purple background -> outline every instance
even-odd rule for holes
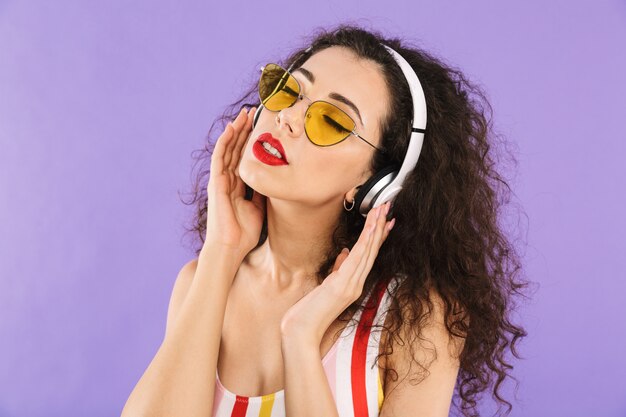
[[[116,416],[162,342],[169,296],[179,268],[194,256],[182,232],[191,210],[179,201],[177,192],[190,191],[191,152],[201,146],[212,120],[258,75],[258,66],[284,56],[315,28],[347,20],[413,40],[460,68],[486,90],[494,108],[495,128],[519,146],[519,176],[511,183],[528,216],[525,257],[526,274],[541,287],[516,316],[531,334],[520,347],[525,360],[515,362],[514,373],[521,383],[516,400],[509,381],[506,398],[514,402],[513,416],[626,416],[626,361],[624,213],[626,86],[626,3],[622,0],[590,2],[555,1],[515,4],[480,1],[417,3],[345,1],[226,3],[191,1],[56,1],[0,1],[0,322],[0,417]],[[493,412],[491,400],[481,409]]]

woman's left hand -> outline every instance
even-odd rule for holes
[[[325,280],[302,298],[287,311],[281,322],[281,335],[284,340],[306,344],[320,345],[324,334],[332,323],[346,308],[360,297],[363,290],[364,282],[371,269],[380,248],[387,237],[395,219],[388,222],[386,220],[389,202],[370,211],[367,216],[363,231],[351,251],[345,248],[337,257],[331,273]]]

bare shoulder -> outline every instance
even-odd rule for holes
[[[463,348],[464,340],[453,335],[448,331],[446,325],[445,302],[441,295],[432,288],[429,292],[430,301],[432,302],[432,309],[424,303],[425,317],[421,320],[419,320],[420,328],[411,328],[409,320],[403,320],[399,330],[399,335],[403,341],[397,345],[398,349],[394,349],[394,353],[390,355],[390,362],[399,366],[407,365],[407,355],[411,347],[415,348],[420,359],[430,362],[437,356],[436,347],[445,347],[447,351],[445,355],[458,358]],[[405,305],[401,309],[402,318],[411,317],[413,312],[409,311],[409,307]],[[458,306],[452,306],[453,310],[458,310]],[[430,357],[431,353],[434,357]]]
[[[459,358],[464,346],[464,339],[455,336],[448,332],[445,323],[445,301],[436,291],[430,290],[429,295],[433,305],[431,310],[425,303],[425,316],[419,322],[419,329],[410,326],[409,320],[403,320],[398,330],[399,341],[394,337],[392,341],[393,347],[388,359],[388,365],[397,372],[393,380],[388,371],[385,386],[385,397],[381,412],[381,417],[400,414],[410,410],[412,415],[447,416],[460,364]],[[403,318],[412,317],[409,306],[402,306],[400,312]]]
[[[177,275],[174,283],[170,298],[167,315],[166,331],[165,334],[167,335],[172,326],[173,322],[178,315],[178,312],[182,303],[186,296],[193,280],[199,259],[196,258],[189,261],[182,266]]]

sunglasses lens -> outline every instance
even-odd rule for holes
[[[305,126],[306,132],[311,141],[320,146],[327,146],[335,144],[348,137],[355,127],[354,121],[343,111],[334,105],[330,103],[322,101],[317,101],[310,106],[306,114]]]
[[[316,101],[310,105],[306,113],[305,128],[307,135],[312,142],[320,146],[329,146],[340,142],[347,137],[355,129],[355,124],[351,117],[335,105],[324,101]],[[264,107],[271,111],[279,111],[293,105],[297,100],[300,92],[300,88],[295,78],[283,68],[276,64],[270,63],[265,66],[259,81],[259,97]]]
[[[299,93],[299,86],[295,78],[288,73],[285,69],[275,64],[267,64],[264,68],[259,81],[259,97],[263,105],[270,111],[277,111],[289,107],[297,100]]]

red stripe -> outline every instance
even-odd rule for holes
[[[248,397],[241,396],[237,395],[236,398],[235,404],[232,411],[231,416],[232,417],[245,417],[247,412],[248,404]]]
[[[369,416],[366,391],[366,374],[367,366],[366,359],[367,347],[371,331],[371,327],[380,302],[390,279],[380,281],[375,285],[373,293],[376,297],[370,296],[368,299],[357,328],[352,352],[351,369],[351,379],[354,415],[356,417],[365,417]]]

